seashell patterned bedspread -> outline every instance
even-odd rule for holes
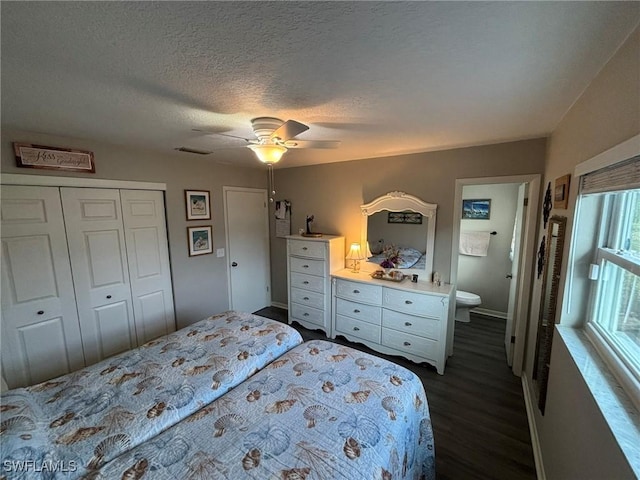
[[[0,396],[0,478],[77,478],[88,475],[120,454],[146,441],[214,401],[293,347],[303,342],[299,333],[288,325],[251,314],[230,311],[212,317],[81,370],[31,387],[14,389]]]
[[[386,360],[326,341],[311,341],[296,347],[230,392],[163,433],[101,467],[95,478],[106,479],[281,479],[289,480],[386,479],[435,479],[434,443],[426,396],[420,379],[410,371]]]

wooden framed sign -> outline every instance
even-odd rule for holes
[[[22,143],[13,143],[14,150],[18,167],[35,168],[70,171],[78,171],[90,173],[95,173],[95,166],[93,152],[73,149],[53,147]]]

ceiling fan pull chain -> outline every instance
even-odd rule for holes
[[[274,178],[273,171],[273,166],[270,164],[267,165],[268,169],[268,181],[269,195],[269,199],[270,203],[273,203],[275,194],[276,193],[275,188]]]

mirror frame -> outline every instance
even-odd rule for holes
[[[538,323],[538,332],[535,349],[535,355],[532,378],[538,395],[538,406],[543,416],[546,404],[546,397],[553,333],[557,320],[558,295],[566,231],[567,217],[554,215],[549,219],[547,232],[546,255],[544,266]],[[558,234],[554,238],[553,231],[554,224],[558,226]],[[556,238],[555,245],[552,241]],[[553,245],[555,251],[551,251]]]
[[[393,191],[375,199],[371,202],[360,206],[362,216],[361,231],[361,251],[367,252],[368,238],[368,216],[385,210],[394,212],[411,211],[421,214],[428,219],[427,232],[425,270],[411,269],[403,269],[403,271],[427,275],[427,279],[430,280],[433,270],[436,218],[437,204],[427,203],[416,197],[400,191]],[[364,261],[363,266],[371,266],[372,262]]]

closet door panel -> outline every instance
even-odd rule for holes
[[[10,388],[34,384],[83,367],[84,361],[75,298],[67,249],[67,242],[58,187],[9,186],[3,185],[1,192],[2,243],[1,250],[2,318],[0,324],[1,351],[3,374]]]
[[[159,191],[131,190],[120,190],[122,208],[132,294],[136,325],[137,341],[141,344],[175,330],[175,321],[170,267],[169,258],[163,193]]]
[[[119,191],[111,189],[61,188],[61,193],[71,262],[75,287],[86,362],[92,364],[114,354],[136,346],[136,336],[122,217]]]

